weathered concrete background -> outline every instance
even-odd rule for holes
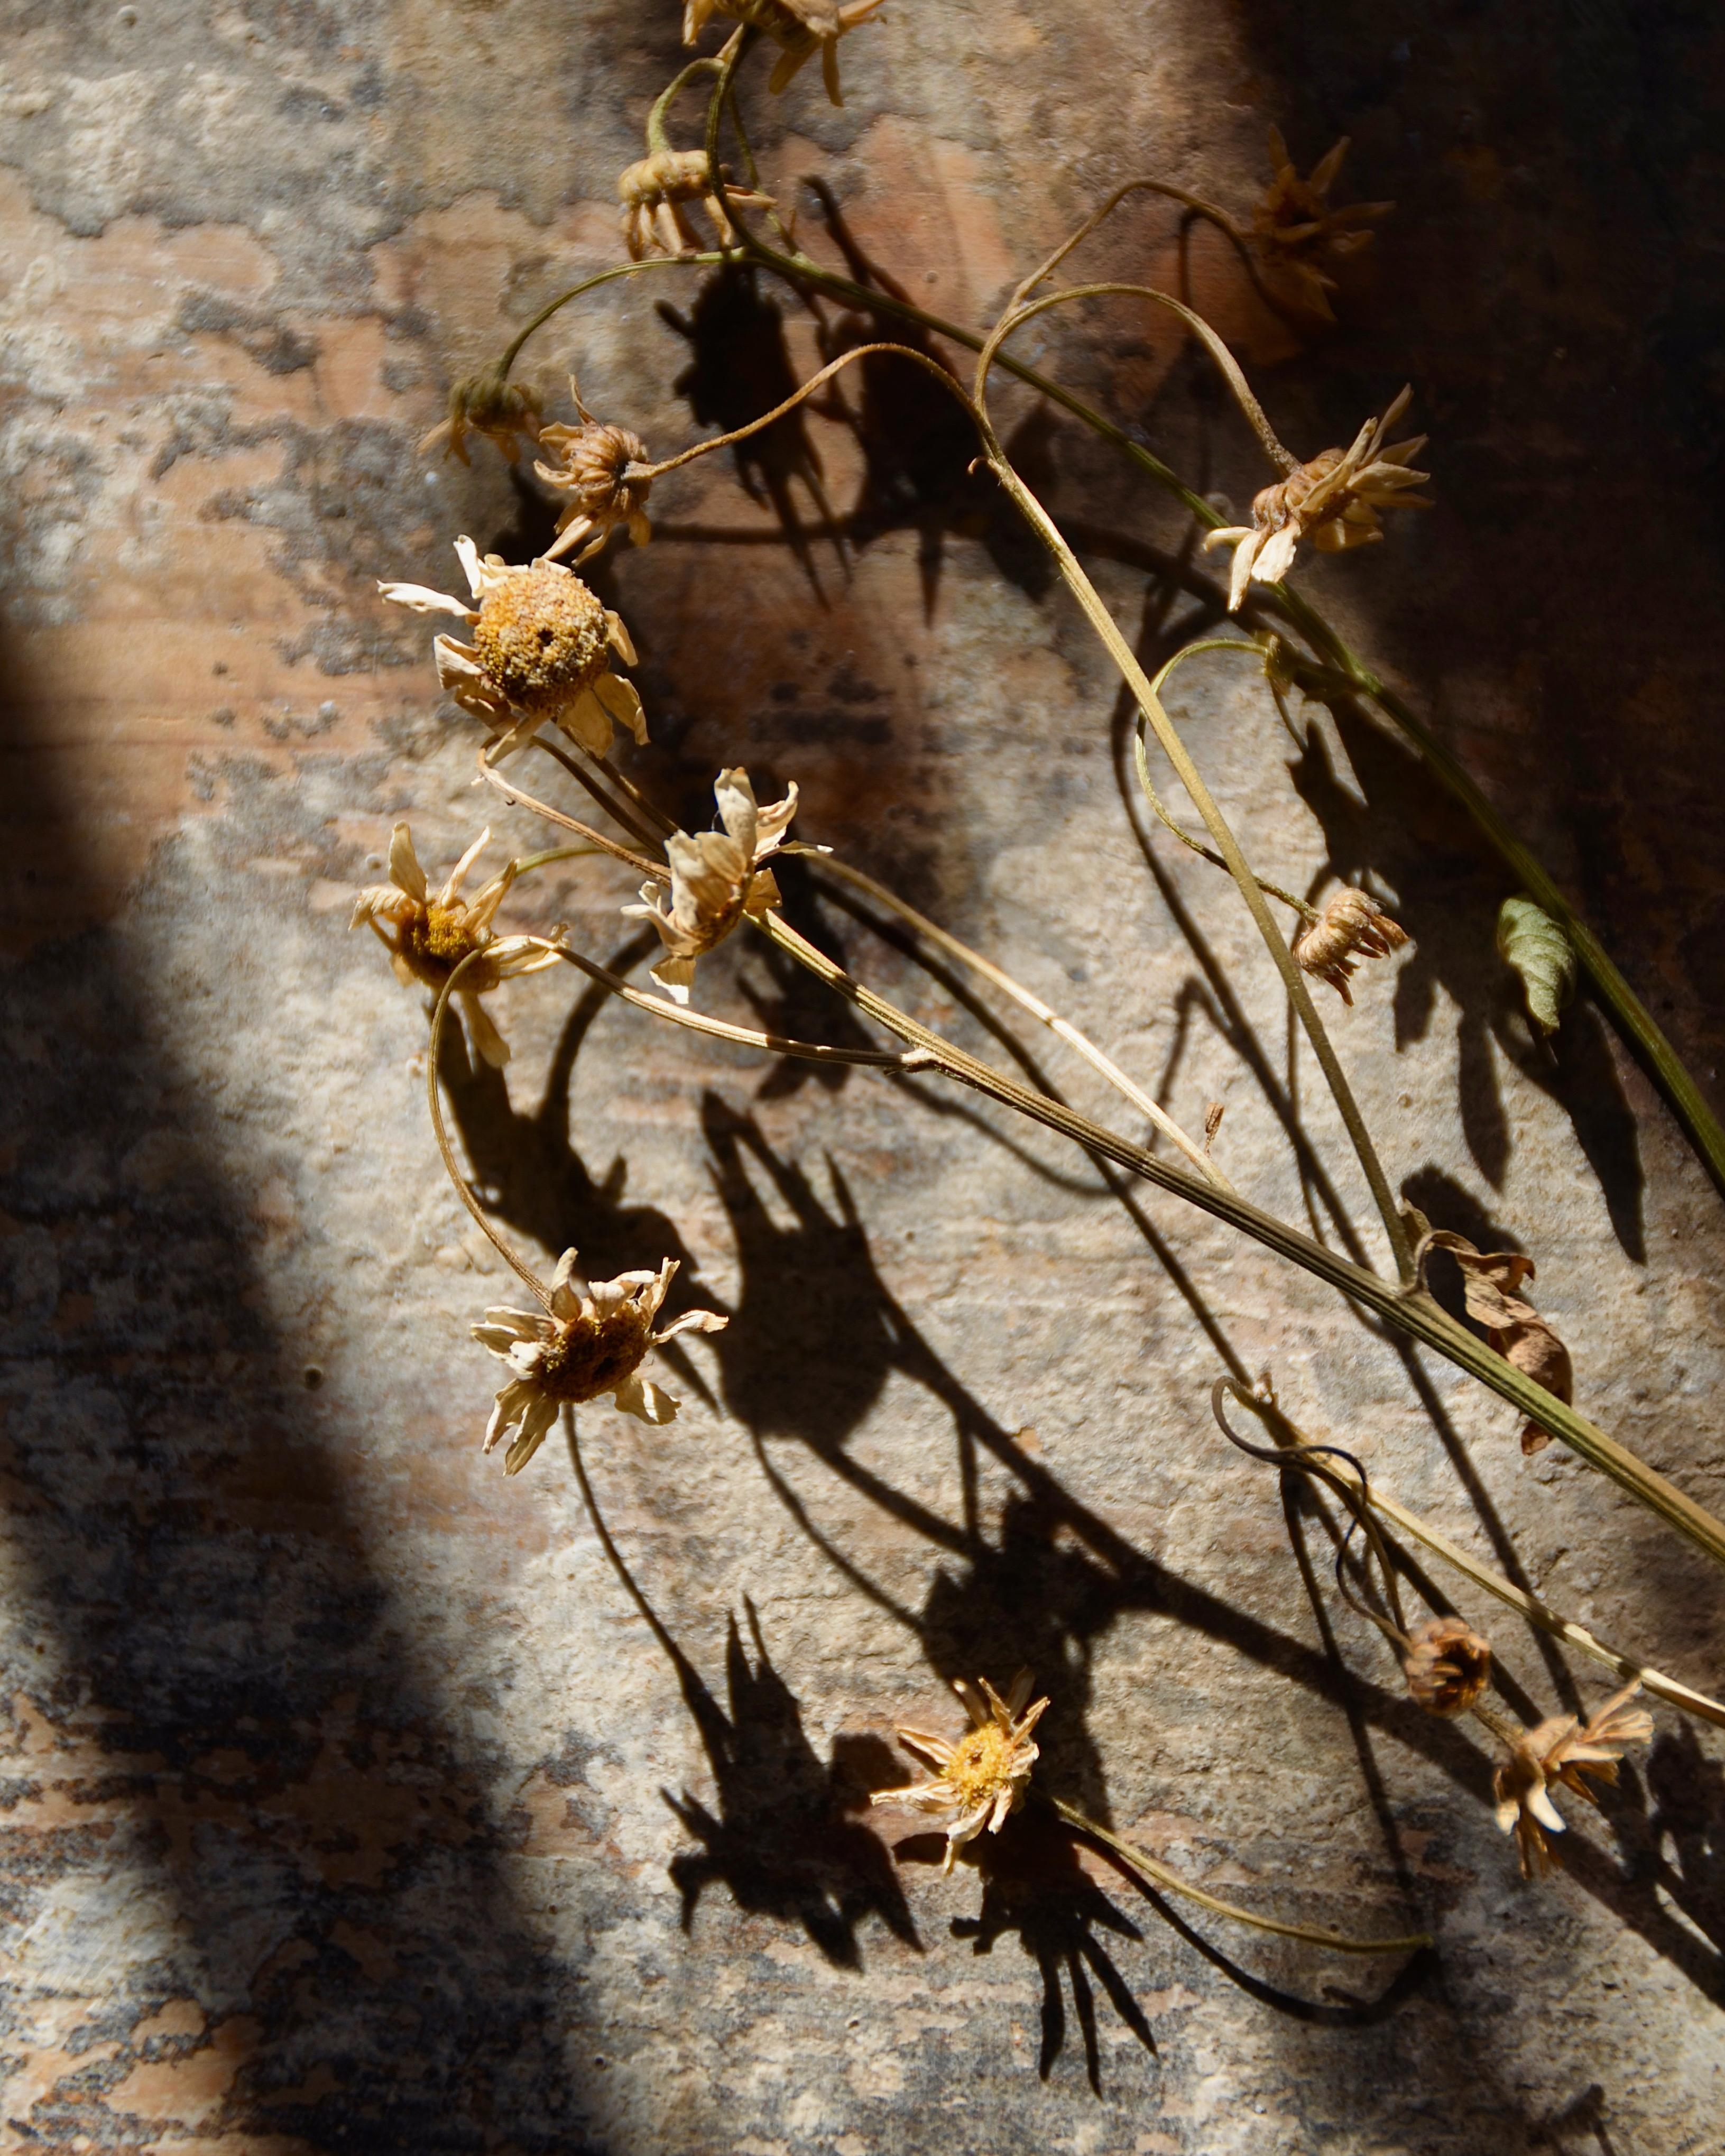
[[[470,474],[413,451],[451,379],[616,247],[611,185],[676,61],[674,0],[9,0],[0,52],[8,982],[1,1245],[11,1300],[4,1433],[8,2145],[69,2149],[1604,2156],[1724,2147],[1725,1778],[1720,1744],[1664,1714],[1603,1815],[1576,1821],[1559,1876],[1524,1887],[1485,1804],[1489,1764],[1465,1731],[1423,1719],[1361,1624],[1307,1594],[1276,1492],[1208,1424],[1224,1356],[1552,1600],[1716,1688],[1717,1582],[1555,1447],[1523,1465],[1511,1415],[1443,1367],[1420,1373],[1301,1277],[1152,1194],[1130,1207],[1079,1159],[931,1088],[762,1069],[748,1057],[578,1004],[559,980],[510,992],[508,1081],[449,1073],[467,1152],[519,1238],[606,1272],[681,1254],[732,1327],[671,1372],[680,1421],[649,1434],[603,1409],[586,1418],[597,1491],[650,1623],[609,1566],[551,1446],[506,1486],[477,1445],[495,1369],[465,1328],[506,1278],[442,1180],[424,1119],[420,1004],[344,928],[349,896],[409,813],[429,862],[452,857],[485,814],[426,631],[375,600],[379,574],[448,581],[458,531],[523,555],[549,528],[484,453]],[[1404,381],[1434,437],[1439,508],[1387,547],[1306,573],[1531,830],[1707,1078],[1725,1025],[1717,582],[1724,328],[1716,113],[1725,42],[1711,9],[1548,0],[1514,8],[897,0],[845,49],[849,100],[752,109],[784,198],[824,175],[860,244],[917,297],[981,318],[1106,185],[1155,168],[1244,208],[1272,118],[1307,161],[1356,137],[1346,191],[1400,203],[1346,303],[1343,333],[1302,352],[1201,238],[1192,274],[1308,454]],[[1229,1172],[1303,1217],[1297,1131],[1369,1237],[1364,1196],[1230,889],[1158,835],[1142,845],[1119,786],[1106,666],[999,506],[963,476],[967,449],[926,413],[860,442],[832,419],[753,462],[666,484],[646,552],[608,562],[601,583],[634,629],[655,742],[637,767],[685,814],[714,769],[797,778],[809,834],[840,847],[986,947],[1095,1034],[1192,1123],[1224,1103]],[[1175,706],[1260,862],[1296,883],[1327,863],[1394,892],[1417,942],[1337,1030],[1392,1166],[1429,1213],[1538,1255],[1541,1300],[1576,1349],[1579,1397],[1715,1507],[1722,1503],[1719,1204],[1638,1074],[1584,1004],[1554,1064],[1535,1055],[1490,950],[1504,887],[1464,826],[1368,737],[1294,757],[1260,691],[1194,667]],[[1030,1662],[1052,1694],[1043,1772],[1194,1877],[1278,1912],[1359,1931],[1431,1923],[1436,1958],[1390,1982],[1209,1923],[1200,1939],[1033,1824],[945,1880],[911,1822],[870,1810],[896,1718],[951,1724],[946,1681]],[[815,352],[813,326],[765,289],[613,287],[529,349],[659,446]],[[1207,620],[1163,504],[1069,427],[1003,399],[1034,476],[1147,652]],[[1241,506],[1266,476],[1200,370],[1157,325],[1104,311],[1038,329],[1046,362]],[[703,969],[709,1006],[846,1038],[839,1019],[742,941]],[[521,896],[602,953],[629,946],[623,872],[583,864]],[[981,1046],[954,993],[830,908],[819,916],[870,978]],[[1531,1719],[1605,1688],[1493,1623],[1514,1702]],[[1096,260],[1153,280],[1176,274],[1165,212],[1124,218]]]

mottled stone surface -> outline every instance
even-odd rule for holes
[[[376,598],[379,575],[448,582],[459,531],[522,557],[550,529],[488,450],[469,472],[414,449],[450,382],[617,244],[609,197],[678,58],[674,0],[11,0],[0,8],[0,537],[6,644],[3,2030],[8,2146],[304,2151],[1692,2156],[1722,2147],[1725,1776],[1717,1736],[1661,1712],[1603,1814],[1575,1819],[1558,1876],[1524,1887],[1487,1809],[1490,1760],[1470,1730],[1424,1719],[1206,1396],[1230,1358],[1487,1560],[1692,1681],[1717,1688],[1716,1578],[1556,1446],[1526,1464],[1512,1414],[1445,1367],[1399,1354],[1328,1293],[1171,1200],[1106,1188],[1081,1157],[921,1081],[765,1064],[587,998],[562,978],[506,991],[507,1075],[447,1070],[454,1122],[498,1222],[536,1256],[577,1243],[596,1274],[683,1257],[683,1298],[732,1314],[662,1373],[684,1400],[658,1432],[588,1414],[583,1447],[629,1587],[608,1563],[556,1445],[519,1480],[478,1453],[493,1368],[465,1328],[509,1277],[442,1178],[426,1121],[422,999],[345,928],[408,814],[431,864],[451,860],[488,812],[428,663],[429,629]],[[1710,9],[894,1],[845,48],[847,105],[812,80],[751,107],[771,183],[824,251],[823,175],[859,244],[916,298],[985,321],[1014,280],[1105,187],[1149,167],[1242,208],[1278,120],[1303,158],[1356,138],[1347,188],[1401,205],[1342,300],[1343,334],[1305,346],[1201,234],[1189,270],[1302,452],[1414,382],[1440,506],[1389,545],[1305,573],[1515,814],[1710,1082],[1725,1014],[1717,737],[1718,394],[1725,329],[1715,121],[1725,44]],[[597,572],[639,644],[654,742],[636,774],[695,819],[721,763],[796,778],[806,833],[988,948],[1160,1093],[1189,1125],[1219,1099],[1228,1173],[1261,1201],[1379,1255],[1363,1185],[1230,888],[1142,831],[1103,660],[939,405],[904,394],[663,483],[646,551]],[[1418,947],[1375,972],[1336,1029],[1397,1183],[1486,1247],[1522,1246],[1576,1355],[1578,1398],[1716,1509],[1722,1504],[1718,1201],[1639,1073],[1584,1002],[1553,1060],[1535,1050],[1490,947],[1508,886],[1399,751],[1363,731],[1294,748],[1237,661],[1194,665],[1173,702],[1255,858],[1301,885],[1327,865],[1379,879]],[[947,1679],[1033,1666],[1049,1785],[1219,1893],[1353,1931],[1432,1926],[1440,1950],[1399,1978],[1208,1919],[1191,1928],[1033,1817],[946,1879],[937,1842],[866,1794],[905,1777],[896,1719],[952,1728]],[[553,393],[578,365],[584,393],[657,447],[819,356],[816,325],[782,293],[617,285],[528,348]],[[1168,505],[1070,424],[1002,398],[1028,470],[1148,657],[1214,619]],[[1242,506],[1267,475],[1190,352],[1125,303],[1037,326],[1045,363]],[[922,971],[788,875],[793,913],[882,988],[980,1051],[1024,1053],[1098,1113],[1108,1097],[1046,1037],[985,1032],[955,982]],[[702,967],[704,1004],[746,1023],[854,1040],[857,1029],[742,937]],[[517,921],[567,922],[591,951],[640,955],[626,872],[586,860],[530,884]],[[1607,1677],[1461,1595],[1529,1720],[1603,1695]],[[1167,206],[1140,206],[1093,257],[1111,275],[1179,272]],[[490,802],[501,846],[543,827]]]

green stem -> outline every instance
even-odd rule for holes
[[[1434,1348],[1562,1441],[1721,1565],[1725,1565],[1725,1525],[1592,1423],[1513,1367],[1419,1288],[1394,1286],[1242,1198],[1127,1140],[1074,1110],[1040,1094],[961,1050],[865,987],[773,911],[757,924],[776,944],[867,1017],[925,1054],[927,1065],[1069,1138],[1084,1148],[1180,1197],[1322,1280],[1400,1331]]]
[[[1433,1936],[1424,1933],[1385,1939],[1358,1939],[1320,1928],[1304,1926],[1270,1918],[1227,1902],[1189,1882],[1132,1843],[1103,1828],[1062,1800],[1038,1792],[1039,1799],[1070,1828],[1107,1848],[1128,1870],[1163,1891],[1191,1900],[1211,1912],[1261,1931],[1353,1955],[1378,1955],[1414,1951],[1433,1946]]]

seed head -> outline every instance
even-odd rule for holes
[[[1432,1618],[1416,1625],[1409,1634],[1403,1667],[1413,1699],[1426,1712],[1444,1718],[1454,1717],[1470,1708],[1483,1694],[1490,1676],[1491,1651],[1489,1642],[1456,1616]]]
[[[494,583],[484,595],[470,637],[483,668],[510,704],[532,717],[552,718],[608,669],[608,634],[606,608],[584,583],[557,566],[536,563],[518,574]]]
[[[1361,957],[1384,957],[1410,941],[1405,931],[1363,891],[1346,886],[1329,897],[1318,919],[1302,929],[1292,946],[1292,956],[1302,970],[1331,985],[1351,1007],[1353,999],[1348,983]]]

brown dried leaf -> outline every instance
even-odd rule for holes
[[[1430,1251],[1440,1250],[1453,1256],[1461,1271],[1467,1314],[1486,1329],[1491,1347],[1512,1365],[1568,1405],[1573,1399],[1573,1367],[1569,1353],[1548,1322],[1519,1292],[1522,1283],[1535,1275],[1534,1261],[1518,1253],[1481,1254],[1468,1240],[1451,1231],[1434,1230],[1423,1238],[1418,1255],[1421,1281]],[[1523,1455],[1532,1455],[1550,1442],[1550,1434],[1530,1417],[1522,1424],[1520,1440]]]

